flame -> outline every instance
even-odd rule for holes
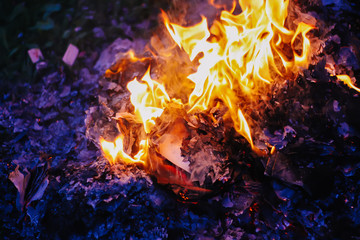
[[[341,81],[349,87],[357,91],[358,92],[360,92],[360,88],[356,87],[353,83],[350,77],[351,76],[345,75],[336,75],[337,79]]]
[[[145,164],[145,160],[147,155],[148,144],[146,140],[142,140],[140,143],[141,150],[133,157],[124,152],[123,147],[123,136],[121,135],[116,138],[114,142],[109,142],[102,138],[100,138],[100,144],[103,152],[107,159],[109,160],[110,164],[115,164],[118,160],[122,161],[126,163],[138,163]]]
[[[125,59],[131,63],[140,62],[145,62],[149,60],[149,58],[147,57],[138,58],[135,54],[134,50],[130,49],[130,50],[124,53],[123,54],[123,59]],[[124,71],[127,65],[122,62],[118,62],[116,66],[117,67],[115,70],[110,68],[105,71],[105,77],[110,78],[110,77],[123,71]]]
[[[252,147],[254,147],[249,126],[242,111],[238,106],[239,100],[238,95],[246,95],[247,99],[257,94],[258,89],[264,85],[273,82],[273,69],[279,76],[284,76],[288,73],[296,73],[300,67],[307,68],[310,55],[310,41],[305,35],[315,27],[300,22],[295,32],[284,27],[289,1],[270,0],[266,1],[262,0],[251,1],[239,0],[243,12],[237,15],[227,11],[222,11],[219,20],[215,21],[209,30],[207,20],[204,16],[199,24],[189,27],[185,27],[172,23],[164,12],[162,14],[166,28],[177,45],[188,54],[191,62],[198,56],[202,55],[196,72],[187,77],[196,85],[189,97],[189,113],[206,110],[211,106],[214,99],[221,99],[228,108],[236,130],[249,141]],[[301,49],[298,53],[296,43],[302,41]],[[283,52],[285,47],[291,48],[292,53]]]
[[[131,94],[131,102],[135,108],[135,113],[140,119],[144,125],[145,132],[148,133],[150,132],[155,123],[155,119],[161,115],[164,110],[166,106],[170,101],[170,98],[167,93],[164,86],[157,82],[151,79],[150,74],[150,66],[142,78],[140,83],[136,78],[128,83],[127,87]]]
[[[150,77],[150,66],[141,80],[135,79],[128,83],[127,87],[131,94],[130,98],[135,110],[134,114],[143,124],[145,133],[149,134],[155,125],[156,120],[172,101],[182,105],[189,115],[201,111],[205,111],[214,106],[214,100],[220,100],[228,109],[228,117],[232,119],[235,130],[245,138],[255,150],[251,134],[251,129],[246,119],[247,113],[239,106],[253,99],[270,83],[274,82],[277,77],[285,77],[291,75],[308,66],[310,55],[310,41],[307,37],[307,33],[315,27],[302,23],[292,30],[287,28],[285,22],[287,17],[289,0],[237,0],[242,10],[241,14],[234,14],[237,4],[233,4],[231,11],[223,10],[219,18],[209,27],[208,21],[204,16],[198,24],[186,27],[171,22],[166,13],[162,12],[164,24],[171,38],[178,47],[187,54],[188,58],[196,67],[196,71],[187,76],[183,83],[188,84],[191,91],[184,101],[170,97],[167,91],[173,80],[171,76],[165,77],[161,82]],[[126,162],[147,162],[149,157],[148,153],[149,141],[147,136],[140,140],[142,144],[138,153],[133,158],[123,151],[123,136],[119,136],[113,143],[100,139],[102,150],[112,165],[120,159]],[[138,59],[133,54],[129,54],[131,61]],[[172,92],[181,92],[181,89],[171,89]],[[208,1],[214,4],[214,0]]]

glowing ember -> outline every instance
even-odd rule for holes
[[[220,102],[227,107],[227,114],[223,116],[232,120],[234,129],[248,141],[254,151],[259,152],[252,142],[251,128],[246,120],[247,104],[256,97],[264,93],[268,85],[280,78],[293,78],[301,68],[307,68],[310,60],[310,41],[306,34],[315,27],[301,22],[293,29],[287,28],[285,23],[288,13],[289,0],[282,1],[276,0],[239,0],[238,3],[242,10],[241,14],[234,14],[236,4],[231,11],[222,10],[219,19],[215,20],[209,29],[208,21],[205,17],[196,25],[186,27],[171,23],[166,13],[162,13],[165,27],[172,39],[182,51],[186,53],[196,70],[183,79],[182,86],[191,89],[187,96],[183,96],[183,89],[179,89],[174,83],[174,79],[170,76],[161,77],[162,81],[151,79],[150,66],[140,81],[136,78],[129,82],[127,87],[131,94],[130,99],[134,109],[134,117],[136,122],[142,123],[145,134],[138,136],[139,145],[137,153],[132,156],[124,151],[123,136],[119,136],[114,142],[108,142],[101,138],[101,144],[104,154],[112,165],[121,160],[128,163],[137,162],[147,165],[159,167],[157,157],[152,156],[150,148],[150,139],[149,135],[154,129],[156,121],[172,103],[182,107],[188,116],[201,112],[205,112],[214,107],[216,102]],[[162,149],[163,154],[176,159],[181,159],[179,148],[172,151]],[[163,138],[174,143],[167,143],[163,146],[181,145],[181,139],[175,138]],[[340,80],[357,90],[348,76],[337,76]],[[188,163],[183,163],[177,160],[175,164],[187,172],[192,171],[188,167]],[[130,52],[129,54],[131,62],[143,61]]]

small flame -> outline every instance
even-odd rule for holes
[[[131,94],[131,102],[135,108],[135,114],[140,118],[144,125],[145,132],[148,133],[150,132],[155,123],[155,119],[161,115],[170,99],[166,91],[164,86],[157,82],[151,79],[150,74],[150,66],[141,80],[143,82],[139,82],[136,78],[128,83],[127,87]]]
[[[140,163],[144,164],[145,162],[147,150],[147,141],[141,141],[140,144],[141,150],[133,157],[129,156],[128,154],[124,152],[123,147],[123,136],[121,135],[116,138],[114,142],[109,142],[102,138],[100,138],[100,142],[102,150],[106,158],[109,160],[110,164],[114,164],[118,161],[122,161],[126,163]]]
[[[360,88],[356,87],[353,83],[350,77],[351,76],[345,75],[337,75],[337,77],[336,75],[337,79],[341,81],[349,87],[357,91],[358,92],[360,92]]]
[[[235,130],[245,138],[256,152],[251,135],[251,129],[246,119],[246,112],[240,106],[260,94],[266,86],[280,76],[285,77],[298,72],[300,68],[308,67],[310,55],[310,41],[307,37],[307,33],[315,27],[301,22],[295,30],[288,29],[285,25],[289,0],[237,0],[243,12],[238,15],[234,14],[236,7],[235,1],[230,11],[223,10],[219,19],[214,21],[210,29],[205,17],[197,24],[187,27],[172,23],[166,13],[162,12],[164,24],[171,38],[180,49],[184,51],[197,69],[183,81],[191,91],[183,100],[171,98],[166,90],[170,88],[172,92],[181,93],[181,89],[171,88],[173,79],[170,75],[164,78],[162,82],[152,79],[150,75],[150,66],[141,80],[135,79],[128,83],[127,87],[131,94],[130,100],[135,109],[134,114],[143,124],[145,133],[149,134],[155,125],[155,121],[163,112],[166,107],[172,102],[182,105],[189,115],[212,108],[215,100],[220,100],[228,109],[228,116],[233,121]],[[121,159],[126,162],[139,162],[146,163],[149,157],[148,153],[149,141],[148,136],[140,140],[142,143],[136,156],[132,157],[123,151],[123,137],[119,136],[113,143],[100,139],[104,154],[112,165]],[[129,56],[132,61],[143,61],[137,58],[130,51]],[[215,0],[209,0],[211,4]]]

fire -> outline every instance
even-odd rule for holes
[[[143,123],[146,134],[150,132],[155,123],[155,119],[161,115],[170,99],[166,91],[164,86],[157,82],[151,79],[150,74],[150,67],[148,69],[142,79],[141,78],[142,84],[136,78],[128,83],[127,87],[131,94],[131,102],[135,108],[135,115],[138,116]]]
[[[357,91],[358,92],[360,92],[360,88],[356,87],[353,83],[351,79],[348,75],[337,75],[337,77],[336,75],[337,79],[341,81],[348,86],[348,87],[353,89]]]
[[[310,54],[310,40],[305,36],[313,27],[301,22],[294,32],[284,27],[289,1],[274,0],[266,1],[261,0],[253,1],[239,0],[242,13],[235,15],[231,12],[221,11],[220,19],[214,22],[209,30],[207,20],[203,17],[201,22],[191,27],[184,27],[170,22],[167,16],[163,11],[164,23],[169,33],[178,46],[187,53],[191,61],[201,54],[204,56],[199,59],[199,65],[196,72],[188,77],[195,85],[187,104],[189,108],[188,113],[207,110],[211,106],[214,99],[220,99],[229,109],[230,116],[234,123],[235,129],[248,140],[252,147],[254,147],[249,126],[242,111],[238,105],[240,101],[238,96],[242,95],[251,99],[264,85],[274,81],[274,75],[285,76],[289,73],[296,73],[300,67],[307,67]],[[303,41],[300,53],[295,50],[297,41]],[[285,47],[291,48],[292,53],[284,52]]]
[[[113,143],[100,139],[103,152],[111,164],[121,161],[128,162],[140,162],[146,165],[149,161],[149,134],[156,124],[156,120],[170,104],[174,102],[182,107],[188,115],[200,112],[205,112],[214,106],[214,102],[220,100],[228,109],[227,117],[231,119],[235,130],[245,138],[251,146],[256,151],[251,134],[251,128],[246,119],[246,103],[262,93],[266,87],[280,77],[284,78],[295,74],[302,68],[307,68],[310,56],[310,41],[306,35],[315,27],[301,22],[295,29],[288,29],[285,23],[288,13],[289,0],[239,0],[238,3],[242,10],[241,14],[235,14],[235,3],[231,11],[222,10],[219,18],[209,27],[208,21],[204,16],[198,24],[186,27],[172,23],[166,13],[162,12],[164,24],[171,38],[180,49],[185,52],[197,71],[188,75],[184,81],[191,90],[185,101],[171,96],[167,90],[171,88],[173,79],[170,75],[160,80],[152,79],[150,67],[140,81],[136,78],[128,83],[127,87],[131,94],[130,100],[134,107],[134,114],[138,122],[142,123],[146,134],[140,138],[140,147],[134,157],[124,152],[123,145],[123,136],[119,136]],[[181,92],[181,89],[171,89],[172,92]],[[132,53],[131,60],[138,59]]]
[[[148,145],[146,140],[141,141],[141,150],[133,157],[124,152],[123,147],[123,136],[119,135],[114,142],[109,142],[105,140],[102,137],[100,140],[101,147],[104,154],[111,164],[115,164],[118,160],[128,163],[139,163],[144,164],[145,162]]]

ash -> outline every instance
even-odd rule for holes
[[[114,139],[118,133],[114,119],[116,113],[130,110],[126,88],[119,83],[119,79],[134,77],[130,66],[125,72],[109,77],[102,76],[106,62],[113,63],[115,54],[143,44],[141,39],[126,40],[118,38],[101,56],[97,64],[92,63],[81,69],[68,69],[62,66],[50,68],[40,73],[40,80],[33,83],[17,84],[10,87],[4,84],[0,101],[0,137],[1,141],[0,174],[0,212],[1,216],[0,235],[3,239],[244,239],[357,239],[360,235],[360,200],[359,196],[360,166],[360,98],[358,93],[337,82],[325,68],[354,76],[359,82],[360,76],[359,60],[360,24],[355,23],[359,18],[358,4],[349,4],[345,1],[327,1],[321,3],[317,1],[299,1],[307,4],[305,10],[314,15],[328,31],[319,30],[315,34],[326,36],[317,63],[302,71],[295,81],[286,81],[276,86],[268,96],[269,102],[262,105],[251,116],[254,121],[261,120],[255,139],[275,145],[278,151],[269,157],[259,157],[251,153],[249,148],[244,146],[245,140],[238,136],[223,146],[230,148],[226,160],[231,162],[231,179],[217,188],[212,194],[201,197],[191,202],[184,201],[172,191],[171,187],[158,184],[156,179],[137,166],[117,164],[111,167],[102,156],[98,146],[98,137],[104,134]],[[215,136],[217,132],[209,132],[208,136]]]

